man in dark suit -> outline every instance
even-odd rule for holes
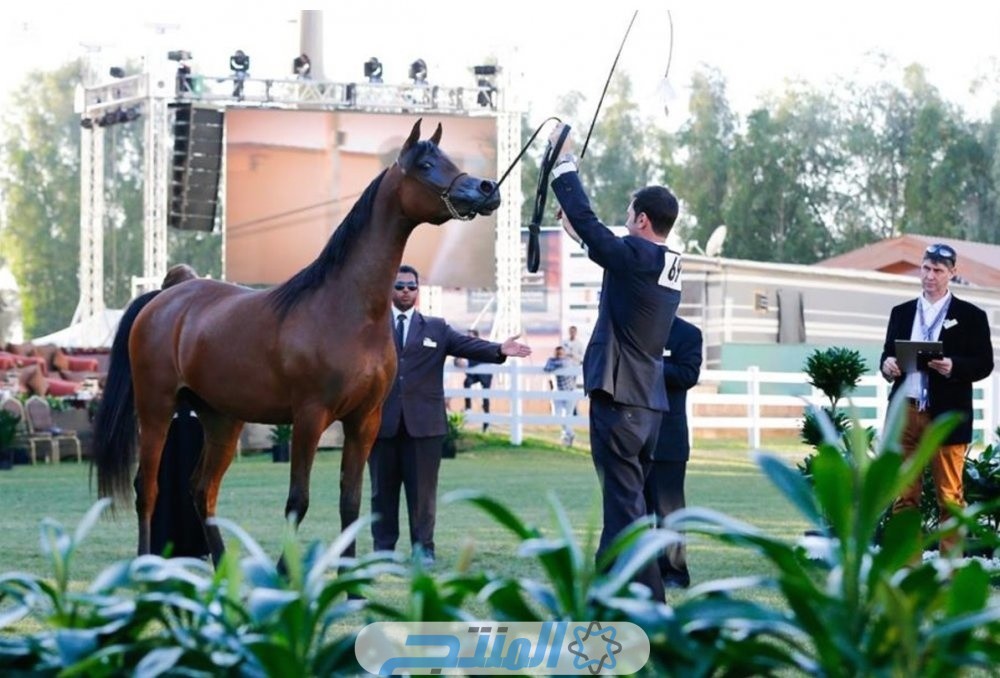
[[[892,308],[881,358],[881,372],[886,379],[893,382],[890,399],[900,391],[907,400],[906,422],[901,441],[904,457],[912,455],[924,431],[934,418],[946,412],[960,412],[964,418],[939,448],[930,464],[942,523],[949,516],[951,509],[964,507],[963,474],[965,453],[973,436],[972,383],[990,376],[994,361],[988,318],[981,309],[950,294],[949,283],[956,273],[957,253],[948,244],[933,244],[925,251],[920,272],[922,296]],[[925,369],[904,372],[896,359],[895,340],[940,341],[943,346],[943,356],[928,361]],[[922,484],[919,479],[897,499],[892,510],[919,509]],[[941,539],[939,551],[945,555],[958,545],[958,535],[948,534]]]
[[[677,316],[672,324],[663,359],[663,374],[670,410],[663,414],[651,467],[645,483],[645,494],[647,505],[657,516],[658,521],[686,505],[684,487],[687,461],[691,453],[686,408],[686,392],[696,385],[699,379],[703,348],[702,333],[697,327]],[[690,584],[690,577],[686,561],[686,551],[683,541],[670,545],[658,559],[659,570],[665,588],[687,588]]]
[[[443,382],[443,366],[448,355],[491,364],[503,363],[508,356],[521,357],[529,356],[532,350],[512,337],[500,344],[456,332],[441,318],[425,316],[415,309],[419,291],[419,275],[414,268],[404,265],[399,268],[392,294],[392,318],[397,349],[397,374],[383,405],[380,429],[368,460],[372,487],[373,539],[375,551],[394,550],[399,536],[399,498],[401,484],[405,489],[412,546],[415,554],[421,551],[425,564],[432,564],[435,556],[434,533],[438,476],[442,454],[442,445],[447,428]]]
[[[627,237],[616,237],[593,213],[576,169],[576,160],[571,151],[571,140],[568,136],[552,171],[552,187],[563,211],[563,227],[568,235],[586,248],[589,258],[604,269],[598,314],[584,357],[584,390],[590,397],[590,427],[592,456],[602,489],[604,525],[598,550],[601,555],[624,528],[649,514],[642,491],[659,429],[661,413],[669,409],[662,374],[662,355],[680,298],[680,257],[666,248],[666,239],[678,215],[678,200],[664,187],[652,186],[637,190],[627,208]],[[650,588],[655,599],[662,600],[665,594],[654,562],[636,575],[636,580]],[[565,126],[560,123],[553,132],[549,143],[557,144]]]

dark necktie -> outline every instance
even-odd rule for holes
[[[395,330],[397,350],[401,352],[403,348],[404,330],[405,314],[400,313],[397,318],[396,326]]]

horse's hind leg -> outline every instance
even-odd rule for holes
[[[158,493],[158,479],[160,463],[170,424],[173,408],[169,402],[159,408],[144,408],[139,417],[140,436],[139,467],[137,482],[136,508],[138,521],[138,554],[142,555],[151,553],[151,521]]]
[[[208,519],[215,516],[218,497],[223,477],[235,456],[239,437],[244,422],[203,408],[197,408],[198,416],[204,430],[204,444],[200,463],[193,477],[192,483],[196,508],[202,519],[209,548],[214,564],[218,565],[224,552],[224,541],[218,526],[208,524]]]

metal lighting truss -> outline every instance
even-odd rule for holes
[[[134,289],[155,288],[167,270],[167,213],[172,140],[169,104],[173,102],[220,108],[351,111],[378,113],[422,113],[495,117],[497,121],[497,177],[505,170],[520,149],[520,114],[503,109],[504,88],[493,95],[500,94],[497,109],[477,103],[481,87],[449,87],[421,84],[342,83],[301,79],[244,79],[241,95],[234,96],[234,77],[192,76],[190,91],[176,93],[176,81],[146,73],[85,88],[80,118],[83,124],[81,148],[81,214],[80,297],[73,322],[83,321],[105,310],[103,291],[104,164],[102,120],[110,113],[137,106],[145,124],[144,171],[144,260],[142,276],[134,279]],[[502,204],[497,212],[496,253],[497,316],[494,336],[510,336],[520,331],[520,170],[515,168],[501,189]]]

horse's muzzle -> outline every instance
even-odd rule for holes
[[[480,180],[479,191],[482,195],[482,197],[477,205],[476,210],[480,215],[489,215],[500,206],[501,200],[497,183],[491,180]]]

